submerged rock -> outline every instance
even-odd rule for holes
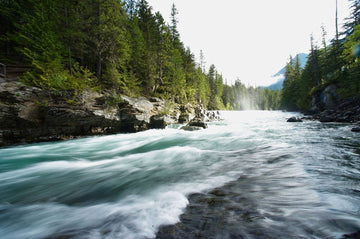
[[[326,116],[321,116],[319,120],[319,121],[323,123],[334,122],[334,119],[332,117],[328,116],[324,115]]]
[[[187,126],[183,126],[179,129],[187,131],[196,131],[201,130],[204,128],[196,126],[192,126],[186,125]]]
[[[189,122],[186,126],[181,127],[182,130],[193,131],[198,130],[205,129],[209,126],[200,118],[195,118]]]
[[[360,127],[354,127],[356,128],[352,128],[351,131],[354,132],[360,132]]]
[[[298,117],[292,117],[288,119],[287,122],[303,122],[303,120]]]
[[[205,122],[197,119],[194,119],[196,120],[191,120],[193,121],[189,122],[188,126],[192,126],[199,127],[206,129],[208,126]]]

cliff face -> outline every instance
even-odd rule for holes
[[[314,118],[319,120],[322,122],[337,122],[356,123],[360,123],[360,98],[356,98],[342,99],[337,92],[338,88],[334,85],[327,85],[321,89],[316,92],[313,97],[312,104],[310,111]]]
[[[6,82],[2,81],[0,84],[0,146],[4,146],[19,143],[28,143],[55,140],[60,140],[74,137],[120,133],[125,133],[136,132],[156,128],[165,128],[167,124],[178,123],[180,118],[181,123],[186,122],[205,112],[202,108],[189,105],[179,105],[156,98],[147,99],[142,97],[138,98],[133,98],[125,96],[119,96],[115,97],[109,94],[103,94],[86,91],[81,93],[77,93],[73,91],[60,92],[55,93],[33,87],[29,87],[17,82]]]

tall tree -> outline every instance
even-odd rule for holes
[[[172,39],[174,43],[178,41],[179,41],[179,34],[177,28],[178,20],[177,16],[179,12],[178,11],[174,3],[173,3],[171,11],[171,25],[170,30],[171,28],[171,33]]]
[[[200,59],[199,65],[201,70],[205,73],[205,63],[206,65],[205,57],[203,51],[204,50],[200,50],[200,57],[199,61]]]
[[[21,14],[21,18],[24,24],[16,24],[17,30],[14,34],[14,38],[19,46],[18,48],[21,54],[25,55],[27,59],[33,67],[32,72],[28,72],[24,79],[29,83],[47,88],[56,87],[67,79],[66,75],[63,71],[63,57],[65,50],[65,48],[60,36],[59,24],[61,17],[59,14],[60,10],[59,2],[55,1],[39,1],[31,0],[29,2],[32,7],[31,11],[26,11]]]
[[[346,23],[344,24],[344,28],[345,30],[343,34],[346,36],[348,36],[352,34],[356,25],[360,24],[360,1],[358,0],[349,0],[350,3],[351,1],[351,12],[350,16],[346,19]]]
[[[295,58],[295,61],[291,56],[289,62],[286,67],[285,78],[283,85],[282,94],[282,107],[288,109],[292,110],[296,110],[298,109],[297,102],[299,99],[299,83],[301,74],[301,70],[298,57]]]

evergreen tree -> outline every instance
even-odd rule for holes
[[[17,52],[16,48],[19,48],[18,42],[14,40],[14,35],[17,35],[18,28],[16,26],[26,23],[23,18],[25,11],[30,15],[33,11],[33,7],[31,2],[23,0],[16,1],[10,0],[4,0],[0,2],[0,21],[1,25],[0,30],[0,61],[5,63],[10,62],[23,62],[23,56]]]
[[[298,99],[299,101],[299,83],[301,74],[301,70],[299,62],[298,57],[294,60],[290,56],[290,60],[286,67],[285,78],[283,85],[282,94],[282,107],[291,110],[296,110],[298,109],[297,104]]]
[[[347,20],[344,26],[345,31],[343,33],[346,37],[352,35],[356,26],[360,24],[360,1],[358,0],[349,0],[350,3],[351,1],[351,15],[345,20]]]
[[[33,67],[33,70],[25,75],[24,80],[30,84],[48,88],[59,88],[68,81],[68,75],[63,70],[63,57],[65,50],[64,44],[62,43],[60,33],[59,24],[61,17],[59,14],[60,10],[59,5],[57,1],[39,1],[33,0],[29,2],[32,7],[30,11],[26,11],[21,14],[21,18],[24,24],[16,23],[15,27],[17,28],[13,38],[17,44],[21,55],[22,53]]]
[[[179,12],[178,11],[174,3],[173,3],[171,11],[171,25],[170,30],[171,28],[171,35],[173,43],[176,44],[179,42],[179,34],[177,28],[178,21],[177,16]]]
[[[239,110],[252,108],[267,109],[278,107],[280,93],[253,87],[247,88],[238,80],[232,87],[226,84],[213,64],[206,73],[203,53],[200,54],[200,64],[196,64],[192,53],[189,48],[185,48],[180,39],[180,35],[177,28],[178,24],[178,11],[175,5],[172,6],[170,24],[166,23],[160,13],[154,13],[146,0],[127,0],[123,1],[113,0],[65,0],[59,1],[41,0],[25,0],[13,1],[5,0],[0,2],[0,20],[6,25],[1,28],[0,46],[3,49],[0,54],[1,59],[10,62],[19,59],[24,59],[33,66],[32,71],[26,73],[23,78],[27,83],[52,90],[82,89],[95,81],[89,79],[92,74],[101,88],[130,95],[153,95],[182,103],[189,102],[198,102],[206,106],[210,109],[235,109]],[[298,72],[299,65],[294,64],[294,72]],[[15,48],[20,50],[14,55]]]

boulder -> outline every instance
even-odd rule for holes
[[[179,110],[180,110],[179,123],[185,123],[189,122],[196,117],[195,107],[192,105],[188,103],[184,105],[180,105]]]
[[[182,113],[179,117],[178,122],[181,124],[188,123],[190,120],[190,115],[187,113]]]
[[[315,113],[321,111],[332,108],[336,107],[338,104],[339,98],[337,94],[337,89],[335,85],[327,85],[316,89],[313,93],[313,99],[312,99],[310,111]]]
[[[187,131],[196,131],[201,130],[204,128],[196,126],[192,126],[186,125],[187,126],[182,126],[180,129]]]
[[[162,115],[154,115],[150,118],[150,122],[149,127],[151,129],[165,129],[167,125],[166,116]]]
[[[204,129],[206,129],[208,126],[205,122],[200,120],[201,119],[194,119],[196,120],[191,120],[193,121],[189,122],[187,126],[191,126],[200,127]]]
[[[337,104],[338,98],[336,91],[337,90],[336,86],[332,85],[330,85],[326,87],[325,88],[321,93],[320,96],[320,102],[325,108],[329,108],[333,107]]]
[[[354,132],[360,133],[360,127],[354,127],[356,128],[352,128],[351,131]]]
[[[332,117],[325,115],[323,116],[321,116],[319,121],[325,123],[330,122],[334,122],[334,119]]]
[[[302,119],[301,119],[298,117],[292,117],[288,119],[287,122],[303,122]]]
[[[204,120],[209,121],[214,121],[221,120],[220,113],[219,111],[209,111],[207,112],[206,113],[206,119]]]
[[[200,119],[202,118],[196,118],[192,120],[185,126],[181,127],[182,130],[193,131],[197,130],[206,129],[208,126],[205,122]]]

